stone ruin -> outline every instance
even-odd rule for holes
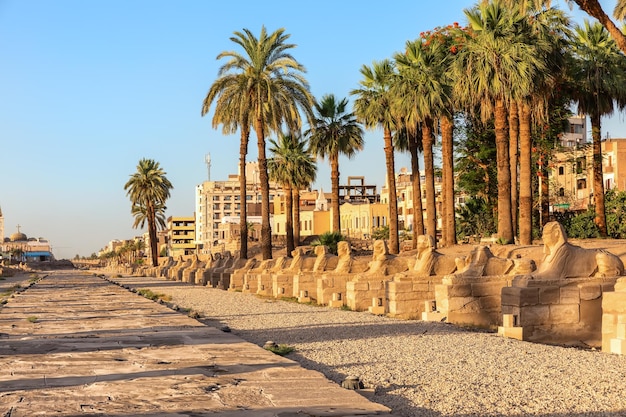
[[[571,244],[559,222],[545,224],[543,235],[543,257],[538,254],[539,247],[530,247],[521,255],[496,256],[488,246],[477,246],[466,256],[447,255],[437,250],[433,237],[423,235],[418,237],[416,254],[391,255],[384,241],[374,241],[372,258],[355,257],[348,242],[338,242],[338,255],[331,254],[325,246],[296,248],[290,255],[269,260],[243,259],[227,254],[202,257],[194,256],[161,258],[158,267],[146,267],[134,272],[234,291],[239,291],[279,298],[292,297],[304,302],[335,307],[347,306],[351,309],[399,318],[444,321],[458,325],[495,329],[503,336],[538,342],[566,344],[581,343],[621,354],[626,353],[626,281],[622,259],[606,250],[584,248]]]

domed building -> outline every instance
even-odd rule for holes
[[[12,234],[7,238],[4,238],[4,219],[0,209],[0,260],[9,259],[10,261],[27,262],[32,262],[49,261],[54,259],[51,250],[50,243],[45,238],[28,238],[28,236],[19,230],[21,226],[17,226],[18,231]]]

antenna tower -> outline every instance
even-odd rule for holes
[[[211,181],[210,168],[211,170],[211,158],[210,153],[207,153],[205,156],[205,162],[207,166],[208,177],[208,181]]]

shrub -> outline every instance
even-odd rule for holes
[[[314,240],[310,245],[315,246],[323,245],[328,247],[330,252],[336,255],[337,253],[337,248],[338,242],[347,240],[340,232],[333,232],[329,231],[324,233],[320,235],[318,239]]]

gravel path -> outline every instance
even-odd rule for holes
[[[228,325],[236,335],[261,346],[267,341],[294,346],[296,350],[287,356],[306,368],[317,370],[338,384],[349,375],[359,376],[366,387],[375,390],[370,400],[386,405],[400,416],[542,416],[546,417],[585,416],[626,416],[626,357],[598,352],[528,343],[500,337],[492,333],[467,331],[448,324],[416,321],[404,321],[362,313],[260,298],[253,295],[227,291],[146,277],[123,277],[112,280],[138,288],[147,288],[157,293],[171,295],[173,303],[201,314],[208,325],[219,326]]]

